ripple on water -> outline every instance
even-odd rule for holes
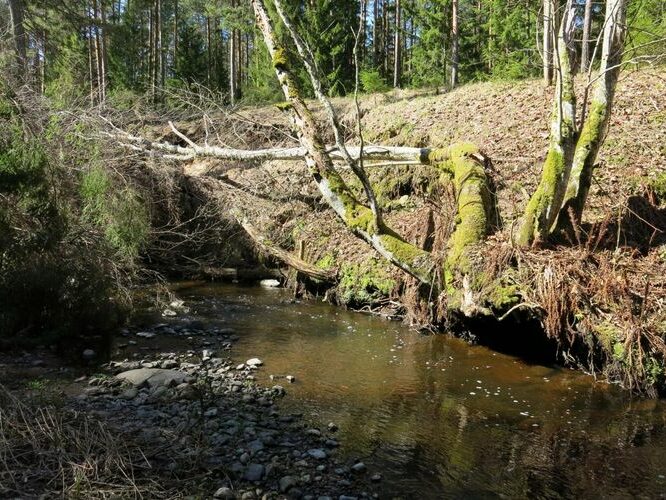
[[[238,358],[260,357],[266,365],[258,377],[289,374],[297,377],[282,404],[302,410],[322,426],[330,421],[340,425],[341,453],[362,458],[371,470],[381,471],[386,494],[411,498],[484,497],[661,496],[666,487],[666,405],[662,402],[638,403],[614,388],[595,383],[584,375],[551,367],[528,365],[511,357],[440,335],[424,337],[398,324],[312,302],[292,304],[289,295],[279,290],[212,285],[179,290],[187,302],[195,304],[200,318],[236,330],[241,338],[231,351]]]

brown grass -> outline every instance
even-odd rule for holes
[[[0,497],[27,498],[40,496],[95,499],[100,498],[136,498],[169,496],[162,486],[148,477],[150,466],[141,449],[121,439],[102,423],[89,416],[73,411],[21,401],[0,385]]]

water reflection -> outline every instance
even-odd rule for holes
[[[615,388],[596,383],[588,376],[558,368],[528,365],[513,358],[442,336],[423,337],[398,324],[310,302],[293,304],[288,294],[277,290],[204,285],[181,288],[178,293],[190,303],[196,318],[235,329],[241,337],[233,352],[239,358],[260,357],[266,364],[261,376],[291,374],[297,378],[283,404],[308,413],[321,425],[333,420],[342,428],[343,453],[351,457],[362,457],[369,466],[382,472],[385,495],[405,498],[504,497],[556,498],[567,497],[664,497],[666,489],[666,404],[656,401],[634,400]]]

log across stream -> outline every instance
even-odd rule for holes
[[[281,404],[288,411],[299,412],[320,427],[334,421],[340,428],[341,454],[360,459],[373,470],[382,472],[379,487],[386,497],[419,498],[471,497],[475,498],[637,496],[657,498],[666,490],[666,401],[633,399],[618,388],[598,383],[584,374],[551,366],[531,365],[509,356],[441,335],[423,336],[398,323],[347,311],[318,302],[295,302],[285,290],[227,285],[178,284],[176,291],[191,311],[170,321],[198,321],[235,330],[239,338],[232,351],[233,359],[261,358],[265,367],[258,375],[260,384],[282,384],[288,391]],[[187,348],[165,337],[144,342],[168,349]],[[286,375],[296,377],[290,384]]]

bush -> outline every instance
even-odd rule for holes
[[[0,83],[0,347],[51,344],[78,357],[84,348],[93,348],[100,354],[105,352],[110,335],[122,320],[123,302],[118,299],[124,267],[136,257],[149,231],[147,211],[135,191],[114,179],[101,167],[87,168],[85,174],[78,176],[79,162],[96,158],[96,150],[84,141],[69,139],[80,135],[77,121],[66,125],[49,118],[49,110],[40,108],[40,102],[21,103],[20,108],[12,104],[20,98],[7,99],[7,90]]]
[[[360,72],[359,79],[364,91],[368,93],[375,93],[386,92],[391,89],[389,86],[377,70],[363,70]]]

